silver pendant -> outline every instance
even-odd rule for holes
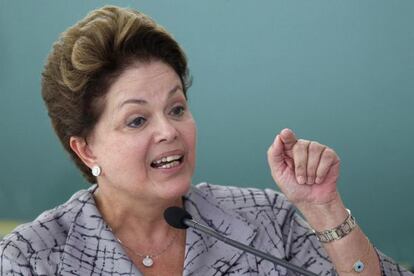
[[[142,261],[143,265],[146,267],[151,267],[153,264],[153,259],[149,256],[145,256],[145,257]]]

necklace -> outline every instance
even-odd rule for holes
[[[142,263],[144,266],[149,268],[153,266],[154,262],[154,259],[158,257],[163,254],[166,250],[170,248],[173,243],[176,239],[178,235],[178,232],[176,232],[176,233],[174,236],[166,246],[159,252],[155,254],[141,254],[135,251],[122,242],[118,237],[116,237],[117,241],[124,247],[131,251],[133,254],[142,258]]]

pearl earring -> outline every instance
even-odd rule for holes
[[[94,165],[92,168],[92,175],[96,177],[100,175],[101,173],[101,169],[98,165]]]

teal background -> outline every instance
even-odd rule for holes
[[[266,151],[276,133],[285,127],[292,128],[301,138],[315,140],[333,147],[341,157],[342,163],[339,187],[344,200],[374,244],[387,254],[401,262],[414,263],[414,218],[413,214],[414,174],[413,164],[414,148],[412,143],[414,132],[414,1],[360,0],[337,1],[329,0],[300,1],[294,0],[243,1],[239,0],[179,1],[45,1],[0,0],[0,219],[32,220],[42,211],[63,202],[76,190],[88,187],[60,145],[52,130],[40,94],[40,76],[43,64],[51,46],[61,32],[81,18],[90,10],[108,3],[137,8],[148,14],[171,31],[187,52],[194,81],[190,94],[190,104],[198,125],[197,167],[194,182],[207,181],[219,184],[245,186],[274,187],[266,161]]]

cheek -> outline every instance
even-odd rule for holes
[[[145,170],[146,166],[147,149],[148,149],[146,142],[141,139],[130,137],[127,139],[123,138],[114,139],[105,146],[101,148],[102,155],[107,166],[109,166],[113,173],[119,172],[134,171],[140,171]]]
[[[192,158],[193,160],[195,157],[195,151],[197,135],[197,131],[196,126],[194,122],[188,124],[184,131],[185,141]]]

